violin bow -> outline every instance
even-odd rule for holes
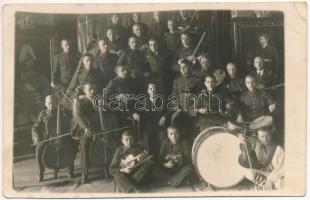
[[[206,32],[204,32],[199,41],[195,49],[192,54],[193,58],[194,57],[196,53],[204,38],[206,34]]]

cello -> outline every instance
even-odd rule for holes
[[[74,163],[75,153],[73,145],[71,142],[72,137],[68,135],[64,137],[60,137],[54,140],[51,140],[45,145],[44,150],[42,155],[42,159],[43,163],[46,168],[56,170],[56,174],[59,169],[70,167],[75,164]],[[58,97],[57,114],[57,119],[56,132],[50,133],[49,132],[50,136],[54,137],[61,136],[62,132],[62,127],[61,127],[63,119],[62,110],[60,102]],[[48,131],[47,127],[46,126],[46,131]]]
[[[108,168],[110,163],[112,159],[112,156],[116,148],[116,145],[113,139],[111,137],[113,136],[100,134],[95,134],[93,138],[93,141],[90,146],[89,153],[89,157],[92,164],[99,166],[103,166],[106,180],[108,179]],[[103,102],[99,102],[98,115],[99,113],[100,128],[102,132],[106,131],[107,130],[115,129],[115,122],[111,116],[105,115],[104,116],[102,105],[103,107]]]

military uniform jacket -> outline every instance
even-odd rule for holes
[[[48,138],[57,136],[57,111],[56,109],[51,112],[47,110],[45,110],[41,111],[31,130],[32,132],[32,136],[33,138],[37,138],[40,140],[48,139]],[[69,128],[69,123],[64,123],[69,121],[69,119],[67,115],[63,112],[62,111],[61,128],[62,133],[68,132]]]
[[[269,113],[268,106],[274,103],[271,97],[261,90],[255,90],[254,92],[250,92],[250,91],[245,92],[241,95],[240,100],[241,113],[245,121],[252,121],[257,118],[261,116],[265,115]]]
[[[99,131],[101,130],[100,123],[99,113],[95,108],[92,101],[85,96],[81,99],[77,99],[79,100],[77,101],[73,113],[74,118],[81,129],[84,130],[87,128],[90,128],[95,131]]]
[[[168,62],[167,62],[169,59],[167,55],[167,53],[160,51],[157,54],[153,52],[150,50],[149,49],[146,53],[146,59],[148,66],[149,64],[149,68],[151,71],[151,73],[161,73],[168,70]]]
[[[128,149],[123,146],[118,147],[115,152],[111,163],[109,169],[111,175],[114,176],[120,173],[120,168],[121,160],[126,158],[127,156],[131,154],[134,156],[135,156],[142,153],[143,152],[143,148],[139,145],[136,144],[136,145],[131,148]]]
[[[115,68],[117,63],[118,57],[116,54],[110,53],[104,55],[99,53],[96,57],[95,60],[94,64],[94,68],[100,71],[104,80],[108,82],[107,83],[116,76],[115,72]]]
[[[180,139],[176,144],[171,143],[170,139],[168,138],[166,138],[163,142],[160,150],[159,157],[159,162],[164,163],[170,161],[169,156],[176,157],[176,158],[174,161],[175,165],[176,163],[177,168],[186,165],[191,164],[191,147],[188,142],[188,141]],[[166,159],[167,157],[168,159],[168,160]]]
[[[173,87],[172,94],[175,95],[179,96],[181,109],[189,109],[191,106],[192,100],[191,102],[187,96],[185,95],[194,94],[196,95],[200,90],[201,86],[198,78],[194,76],[190,76],[186,77],[182,75],[181,75],[175,79],[173,83]]]
[[[103,77],[102,79],[100,76],[100,75],[96,69],[92,69],[88,70],[83,69],[82,71],[78,72],[78,75],[74,77],[72,85],[73,86],[69,89],[71,90],[75,90],[73,89],[77,88],[81,90],[84,84],[88,82],[92,82],[93,83],[97,85],[95,86],[101,87]]]
[[[128,49],[121,53],[121,54],[118,60],[117,65],[121,65],[126,66],[130,69],[128,70],[138,70],[141,72],[145,72],[147,71],[145,58],[144,55],[143,51],[137,50]]]
[[[68,54],[62,53],[58,55],[57,55],[53,63],[52,79],[54,83],[55,84],[59,84],[66,89],[66,88],[69,84],[75,71],[80,59],[80,54],[78,53],[75,54],[71,53]]]

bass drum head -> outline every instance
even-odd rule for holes
[[[222,131],[214,133],[208,136],[198,143],[195,151],[194,164],[196,170],[200,177],[205,181],[213,186],[221,188],[225,188],[234,186],[240,182],[244,177],[244,171],[238,162],[238,158],[240,153],[239,142],[238,138],[234,135],[227,132],[223,129]]]

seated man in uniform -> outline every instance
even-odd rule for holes
[[[252,155],[251,160],[255,160],[257,162],[253,166],[253,168],[259,170],[257,171],[254,170],[254,177],[256,172],[265,176],[266,176],[266,181],[263,185],[264,190],[271,190],[275,189],[278,190],[283,187],[284,177],[284,166],[283,168],[284,160],[284,151],[282,147],[273,142],[272,137],[272,132],[271,127],[263,127],[258,130],[258,135],[257,140],[254,141],[250,140],[246,140],[242,133],[239,137],[242,144],[243,144],[247,141],[251,147],[250,151],[251,151],[250,155]],[[252,173],[246,173],[246,177],[250,180],[253,180],[254,178]],[[241,160],[241,165],[244,165]]]
[[[185,183],[190,181],[190,180],[194,175],[194,171],[191,162],[191,147],[187,140],[181,137],[180,134],[176,128],[170,125],[167,130],[167,136],[169,137],[164,140],[160,150],[158,163],[155,167],[153,171],[153,175],[156,180],[162,184],[166,185],[170,185],[174,187],[178,187]]]
[[[110,173],[114,178],[114,180],[119,188],[121,192],[127,193],[132,192],[138,193],[147,182],[147,177],[150,172],[152,168],[152,161],[148,160],[138,166],[139,167],[130,166],[130,162],[129,164],[126,163],[126,159],[128,160],[132,156],[136,157],[137,156],[144,153],[143,148],[140,146],[134,143],[134,139],[133,135],[128,132],[130,131],[125,131],[122,135],[121,141],[123,145],[117,148],[112,161],[109,168]],[[141,162],[139,158],[134,164]]]
[[[134,24],[132,27],[132,31],[134,35],[137,39],[137,48],[143,51],[146,51],[147,49],[147,36],[142,33],[144,32],[140,29],[142,29],[140,25],[138,24]]]
[[[194,70],[194,75],[198,77],[201,81],[205,81],[204,80],[206,76],[206,75],[211,74],[213,73],[214,69],[213,67],[210,59],[209,56],[205,55],[202,55],[198,57],[199,64],[200,64],[198,68]]]
[[[238,68],[236,64],[231,62],[226,65],[226,72],[227,70],[226,76],[224,80],[223,85],[225,89],[226,94],[230,96],[231,98],[235,99],[239,99],[240,95],[246,90],[244,83],[244,82],[238,73]]]
[[[265,91],[256,88],[256,80],[253,76],[249,75],[245,77],[245,84],[248,90],[248,91],[244,92],[240,97],[240,101],[241,115],[242,116],[238,117],[238,121],[242,122],[243,121],[251,122],[257,118],[265,115],[269,115],[275,111],[276,105],[272,98],[268,95],[267,95]]]
[[[104,40],[108,46],[110,51],[110,52],[115,54],[120,55],[120,54],[123,49],[121,45],[122,45],[120,40],[118,40],[117,41],[115,32],[112,28],[108,28],[106,32],[106,38],[105,36]]]
[[[41,112],[32,128],[32,137],[34,145],[36,145],[36,160],[38,165],[39,171],[38,181],[43,181],[44,177],[44,170],[45,170],[42,159],[44,148],[47,143],[39,143],[42,141],[48,139],[57,135],[57,109],[55,103],[55,101],[52,95],[48,95],[45,99],[45,105],[46,109]],[[70,127],[67,126],[67,123],[63,123],[70,119],[68,119],[68,115],[65,114],[67,113],[62,112],[61,114],[62,118],[60,126],[64,132],[68,131]],[[72,178],[74,174],[74,164],[73,162],[70,168],[69,173],[69,177]],[[54,175],[55,178],[57,178],[57,170],[55,170]]]

